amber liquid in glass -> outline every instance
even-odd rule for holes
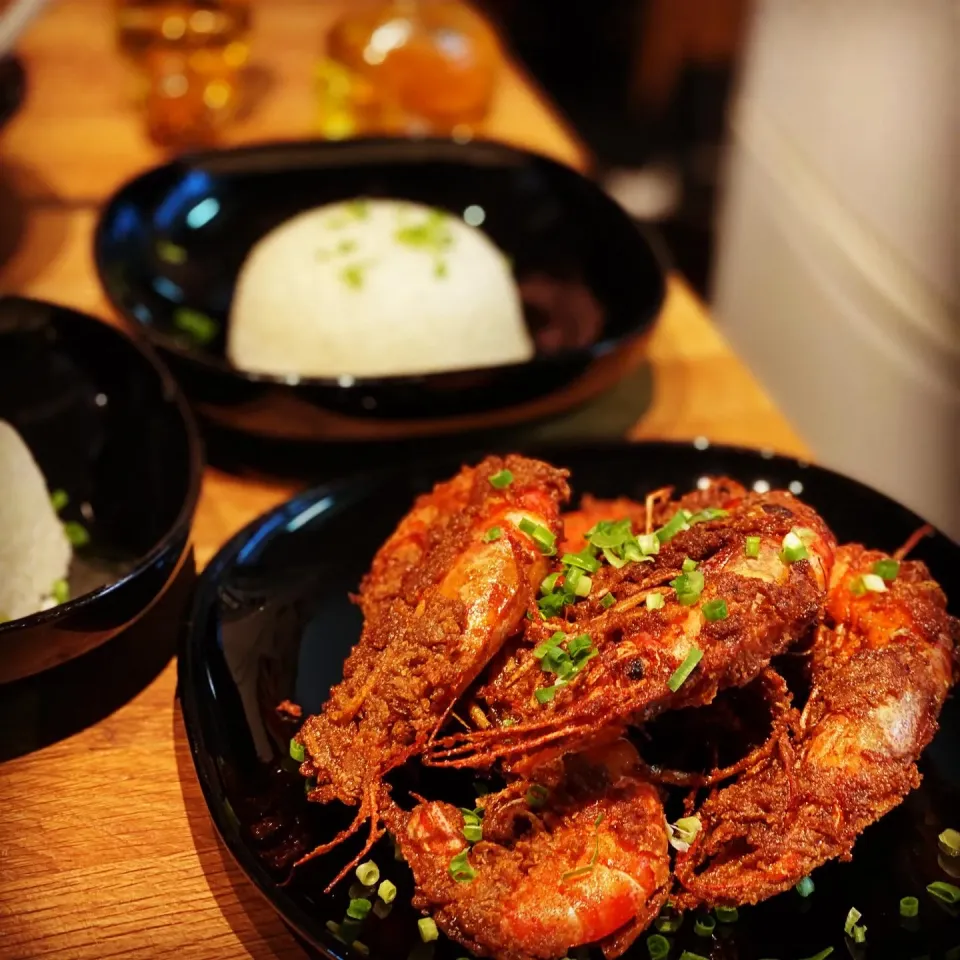
[[[134,64],[138,80],[137,97],[145,111],[149,137],[161,145],[177,146],[210,143],[235,111],[241,91],[242,70],[248,59],[251,12],[249,0],[114,0],[118,49]]]
[[[483,120],[489,109],[503,55],[495,32],[481,16],[460,0],[396,0],[386,3],[357,3],[334,25],[327,39],[327,56],[317,67],[321,133],[333,139],[373,132],[397,134],[425,133],[450,134],[460,130],[469,133]]]

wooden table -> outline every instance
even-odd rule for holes
[[[206,816],[175,702],[175,669],[170,657],[174,623],[160,623],[167,640],[145,658],[131,649],[139,640],[121,638],[96,653],[99,659],[57,677],[44,677],[16,691],[17,728],[44,728],[46,745],[33,750],[5,749],[0,782],[0,957],[88,958],[129,957],[303,957],[304,951],[234,865]],[[0,137],[0,171],[22,200],[27,227],[16,255],[0,271],[0,289],[64,303],[116,322],[95,279],[90,242],[98,206],[123,180],[162,159],[125,103],[123,68],[113,52],[109,3],[104,0],[61,0],[51,6],[21,42],[31,87],[25,108]],[[698,435],[805,455],[805,447],[723,340],[699,302],[676,276],[648,353],[655,384],[653,402],[630,436],[686,438]],[[254,114],[230,132],[230,142],[309,135],[312,121],[311,72],[325,26],[343,5],[340,1],[272,0],[258,5],[254,57],[272,72],[272,88]],[[483,134],[536,149],[577,167],[586,166],[586,152],[518,68],[508,69]],[[231,533],[293,492],[293,484],[253,482],[208,469],[194,529],[197,564],[204,565]],[[64,730],[52,722],[68,716]]]

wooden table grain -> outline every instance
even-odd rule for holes
[[[94,653],[90,660],[0,691],[4,706],[0,790],[0,957],[80,960],[115,957],[284,958],[308,955],[233,863],[208,820],[175,702],[175,667],[171,659],[176,623],[159,608],[150,622]],[[125,103],[123,66],[114,53],[108,0],[59,0],[35,23],[20,45],[31,83],[25,107],[0,138],[0,179],[17,199],[24,229],[16,253],[0,270],[0,291],[39,297],[77,307],[116,323],[96,280],[90,251],[98,205],[123,181],[164,157],[144,139],[139,119]],[[653,402],[629,434],[634,438],[709,438],[806,455],[806,448],[731,350],[700,303],[680,279],[671,277],[668,299],[647,351],[654,383]],[[253,57],[272,79],[254,113],[229,131],[230,143],[310,135],[312,122],[311,74],[325,27],[344,5],[341,1],[274,0],[258,5]],[[508,68],[483,135],[531,147],[582,169],[588,160],[581,144],[518,68]],[[196,561],[201,568],[233,532],[295,491],[294,483],[260,483],[208,468],[193,532]]]

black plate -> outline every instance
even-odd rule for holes
[[[334,484],[305,493],[241,531],[220,552],[204,573],[179,650],[181,704],[201,785],[216,826],[241,867],[292,927],[325,953],[338,958],[344,951],[324,925],[341,920],[348,901],[347,885],[324,897],[321,887],[357,848],[348,844],[312,864],[287,887],[278,885],[288,863],[304,848],[332,836],[347,820],[344,809],[306,804],[299,776],[284,770],[291,727],[274,713],[275,704],[287,697],[315,712],[340,676],[342,661],[360,631],[360,615],[348,600],[373,553],[417,495],[458,466],[447,462]],[[843,956],[843,924],[848,909],[855,904],[869,925],[869,957],[937,957],[960,940],[960,921],[940,909],[924,892],[925,884],[948,877],[937,865],[937,833],[948,825],[960,827],[960,711],[954,698],[943,711],[940,732],[923,757],[924,783],[902,806],[864,833],[851,864],[832,863],[815,872],[816,893],[806,901],[792,892],[743,911],[736,926],[721,927],[713,943],[694,936],[690,919],[685,922],[671,956],[685,949],[715,958],[798,960],[831,945]],[[842,540],[862,541],[892,551],[923,522],[914,514],[865,486],[816,466],[736,448],[653,443],[632,445],[574,445],[538,451],[553,462],[570,467],[577,492],[639,496],[666,483],[690,490],[704,474],[727,474],[751,485],[791,486],[822,513]],[[362,938],[374,957],[406,958],[418,941],[416,916],[408,904],[411,888],[407,866],[394,862],[389,842],[382,841],[372,856],[401,891],[387,920],[368,919]],[[960,600],[960,548],[940,534],[923,540],[916,551],[951,595],[955,614]],[[906,894],[921,898],[920,928],[913,932],[900,928],[897,903]],[[435,795],[470,803],[470,781],[451,777],[430,785]],[[453,958],[466,953],[461,947],[442,941],[437,956]],[[643,937],[628,954],[638,960],[648,955]]]
[[[50,610],[0,624],[0,683],[25,676],[75,657],[100,644],[137,619],[163,591],[186,557],[189,530],[199,491],[202,456],[196,428],[182,394],[149,347],[84,314],[39,301],[11,297],[0,299],[0,417],[16,426],[38,462],[51,490],[62,489],[71,497],[62,518],[83,523],[90,535],[90,544],[76,550],[69,575],[72,600]]]
[[[303,439],[369,439],[371,421],[390,421],[392,438],[461,428],[463,418],[486,425],[551,394],[562,407],[566,388],[600,363],[607,365],[649,328],[664,298],[664,273],[652,246],[627,215],[592,182],[565,166],[527,152],[494,143],[375,139],[276,144],[197,154],[154,169],[124,186],[107,205],[95,235],[98,274],[115,306],[162,350],[193,401],[218,425],[266,436]],[[271,229],[304,209],[357,196],[403,198],[461,213],[474,203],[486,210],[483,228],[511,259],[538,352],[531,362],[455,373],[370,379],[298,379],[243,373],[230,365],[224,355],[225,329],[237,273],[252,246]],[[183,306],[202,312],[219,323],[219,337],[203,347],[176,329],[175,314]],[[536,305],[527,285],[536,281],[546,288],[550,306]],[[159,255],[173,244],[182,251],[170,264]],[[586,298],[596,300],[596,312],[582,307]]]
[[[0,128],[6,125],[7,121],[17,112],[23,100],[26,84],[26,77],[22,64],[17,58],[10,56],[0,58]]]

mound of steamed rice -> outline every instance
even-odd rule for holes
[[[311,209],[281,224],[255,245],[241,269],[231,310],[226,354],[235,366],[252,372],[319,377],[376,377],[458,370],[527,361],[534,355],[534,345],[525,324],[519,293],[506,257],[482,231],[463,222],[460,218],[410,202],[386,200],[357,200]]]
[[[0,419],[0,562],[0,621],[16,619],[36,612],[52,604],[51,597],[54,582],[66,578],[72,551],[62,524],[53,507],[44,477],[27,446],[14,428]]]

